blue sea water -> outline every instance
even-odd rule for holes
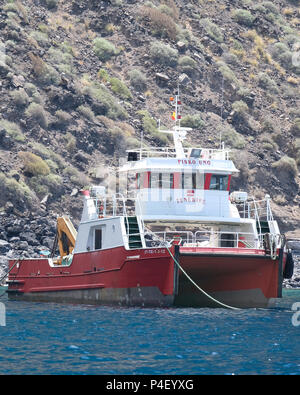
[[[280,375],[285,374],[300,375],[300,326],[292,326],[292,317],[294,313],[291,308],[293,302],[300,302],[300,290],[285,295],[283,302],[273,309],[252,309],[235,311],[223,309],[192,309],[184,308],[160,309],[116,308],[96,306],[9,301],[6,296],[0,300],[6,307],[6,326],[0,327],[0,374],[44,374],[155,375],[199,375],[220,374],[224,375],[241,374]]]

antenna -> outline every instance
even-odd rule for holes
[[[224,98],[224,76],[222,77],[221,100],[221,122],[220,139],[220,149],[222,149],[222,137],[223,121],[223,114]]]
[[[175,97],[170,97],[170,102],[173,107],[173,111],[171,115],[173,122],[174,120],[174,125],[173,129],[168,131],[166,130],[160,130],[161,133],[169,133],[173,135],[175,149],[177,158],[186,158],[182,143],[186,137],[187,131],[192,130],[191,128],[182,127],[180,126],[181,118],[181,104],[179,88],[179,83]]]

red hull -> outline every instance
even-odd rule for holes
[[[77,302],[104,304],[155,306],[211,306],[210,300],[191,284],[175,264],[166,248],[127,250],[121,246],[114,249],[75,254],[71,266],[61,266],[51,267],[46,259],[23,260],[11,272],[9,278],[9,297],[19,297],[30,300],[66,302],[70,301]],[[282,281],[280,275],[280,263],[278,258],[274,261],[261,250],[231,249],[194,249],[181,247],[178,259],[183,268],[200,287],[217,299],[224,303],[241,307],[266,306],[270,298],[275,298],[280,296]],[[10,267],[15,263],[11,260]],[[171,250],[174,256],[174,246]]]

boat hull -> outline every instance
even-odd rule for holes
[[[33,301],[82,303],[124,306],[163,307],[221,307],[218,303],[207,296],[190,282],[175,262],[166,248],[127,250],[122,247],[114,249],[75,254],[70,266],[50,267],[48,259],[23,260],[10,272],[8,293],[9,298]],[[218,251],[214,250],[179,248],[173,246],[170,252],[176,257],[176,261],[201,289],[220,302],[236,307],[266,307],[273,298],[281,297],[283,258],[278,257],[274,261],[261,250],[246,250],[241,249]],[[10,267],[15,263],[11,260]]]
[[[252,307],[267,307],[273,298],[281,297],[282,283],[282,267],[279,255],[275,261],[260,250],[250,250],[246,251],[240,250],[236,252],[217,253],[213,251],[182,249],[180,256],[180,264],[192,279],[197,279],[196,284],[213,298],[225,304],[235,307],[247,308]],[[217,303],[204,294],[195,286],[191,286],[190,280],[180,271],[179,279],[178,292],[173,303],[179,306],[199,305],[208,307],[217,305]]]

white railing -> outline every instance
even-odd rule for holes
[[[241,217],[244,218],[254,219],[258,221],[260,224],[260,221],[272,221],[274,220],[272,211],[270,203],[270,199],[271,198],[267,197],[265,199],[256,201],[255,199],[249,201],[249,200],[243,203],[234,203],[237,208]]]
[[[175,148],[167,148],[161,147],[157,148],[156,147],[148,149],[143,148],[135,150],[127,150],[127,152],[133,152],[137,154],[137,158],[140,160],[145,158],[156,157],[176,158],[176,152]],[[218,149],[196,148],[192,148],[197,150],[201,150],[201,154],[199,157],[194,159],[204,159],[209,160],[213,159],[226,160],[230,160],[230,150],[222,149]],[[184,148],[184,151],[186,158],[189,158],[189,154],[191,150],[191,148]]]
[[[155,247],[163,246],[165,242],[169,244],[175,242],[182,246],[191,247],[223,248],[262,248],[262,240],[255,238],[253,233],[243,232],[232,232],[202,231],[198,231],[194,232],[190,231],[169,231],[155,232],[147,230],[145,232],[145,242],[148,247]]]

